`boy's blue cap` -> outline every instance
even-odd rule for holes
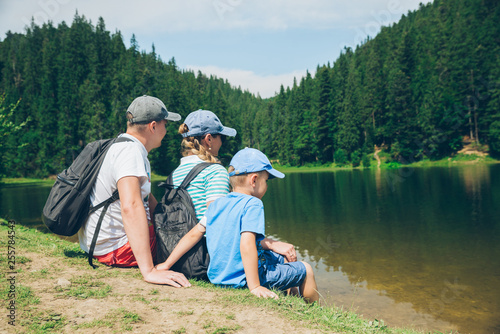
[[[191,137],[202,136],[208,134],[218,134],[235,137],[237,133],[235,129],[228,127],[223,126],[219,119],[212,111],[200,109],[189,114],[186,118],[184,122],[187,126],[189,130],[188,132],[182,134],[183,137]]]
[[[260,151],[256,149],[248,147],[237,152],[230,162],[230,166],[232,166],[235,170],[228,174],[231,176],[251,173],[255,172],[266,171],[270,174],[268,179],[271,179],[275,177],[280,178],[284,178],[286,175],[274,169],[266,155]]]

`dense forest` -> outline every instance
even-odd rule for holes
[[[127,49],[120,32],[109,33],[102,18],[94,25],[83,16],[76,14],[70,27],[64,22],[55,27],[50,23],[39,26],[33,24],[22,34],[8,32],[0,45],[0,149],[2,156],[0,175],[46,177],[67,167],[85,144],[96,139],[114,136],[126,129],[125,109],[136,96],[146,94],[160,97],[170,111],[179,112],[184,118],[191,111],[201,108],[214,111],[225,124],[238,129],[238,136],[223,145],[224,162],[242,146],[258,147],[273,159],[288,165],[347,163],[357,165],[377,148],[385,150],[392,160],[406,163],[425,158],[437,159],[455,154],[467,141],[483,148],[489,145],[490,153],[498,155],[500,151],[500,5],[497,0],[437,0],[401,17],[398,23],[382,28],[380,33],[354,49],[345,48],[334,62],[317,67],[315,73],[296,80],[291,88],[283,89],[272,99],[262,99],[231,85],[224,79],[179,69],[173,59],[165,62],[155,53],[154,44],[150,52],[141,51],[134,36]],[[180,141],[176,124],[170,124],[163,146],[151,152],[152,169],[165,176],[178,164]]]

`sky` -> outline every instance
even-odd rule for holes
[[[376,36],[382,26],[388,26],[400,19],[402,15],[419,8],[419,2],[428,3],[424,0],[222,0],[0,0],[0,39],[4,40],[6,31],[23,33],[33,19],[38,26],[50,20],[56,26],[63,21],[70,25],[76,12],[90,20],[95,25],[99,17],[103,17],[107,30],[113,32],[120,31],[128,48],[133,33],[142,51],[151,52],[153,43],[158,54],[164,62],[174,58],[179,69],[187,69],[226,79],[233,85],[265,98],[274,96],[281,86],[292,86],[294,77],[298,80],[308,71],[314,76],[316,66],[335,62],[344,47],[354,48],[368,38]]]

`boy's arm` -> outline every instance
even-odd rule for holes
[[[256,244],[256,234],[252,232],[242,232],[241,235],[240,248],[241,256],[246,277],[247,285],[252,294],[256,295],[258,297],[270,298],[278,299],[278,296],[273,292],[264,287],[260,286],[260,282],[258,270],[258,256]]]
[[[284,256],[287,260],[289,262],[293,262],[297,261],[297,258],[295,249],[293,245],[288,243],[273,240],[268,238],[264,238],[261,242],[261,246],[266,250],[270,250],[274,252]]]
[[[200,241],[203,237],[205,233],[206,229],[204,226],[199,223],[194,227],[181,239],[165,262],[157,265],[156,268],[159,270],[168,270],[186,253]]]

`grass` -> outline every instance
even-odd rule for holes
[[[234,332],[240,329],[242,327],[238,325],[234,325],[236,326],[226,326],[218,327],[213,331],[212,331],[208,333],[215,334],[221,334]]]
[[[77,301],[91,298],[99,300],[110,298],[121,301],[127,307],[113,309],[98,318],[83,322],[77,316],[62,316],[60,310],[44,309],[48,305],[42,305],[40,297],[35,294],[29,284],[35,281],[55,280],[49,277],[47,269],[24,273],[23,279],[19,279],[16,288],[16,302],[19,321],[15,329],[24,332],[61,332],[63,328],[71,327],[75,329],[96,328],[110,328],[113,332],[134,331],[139,332],[144,321],[139,314],[133,312],[133,302],[147,304],[149,308],[158,312],[172,308],[174,304],[182,301],[175,298],[163,298],[165,291],[161,287],[148,285],[140,292],[123,295],[113,294],[113,288],[109,283],[109,278],[118,278],[122,281],[142,279],[137,268],[127,270],[100,266],[98,270],[92,270],[88,265],[85,255],[76,244],[63,240],[54,235],[16,225],[16,252],[21,253],[30,252],[57,259],[57,263],[67,269],[71,268],[76,274],[70,279],[71,285],[65,288],[56,287],[44,292],[54,293],[54,298],[68,299]],[[191,280],[195,290],[199,288],[199,296],[208,293],[212,296],[209,302],[228,310],[219,315],[220,321],[206,320],[203,328],[208,333],[229,333],[237,331],[242,327],[237,323],[238,315],[236,309],[251,307],[266,310],[281,318],[297,322],[301,328],[310,328],[325,332],[358,333],[397,333],[410,334],[423,333],[410,329],[402,329],[387,327],[380,319],[365,320],[355,313],[337,307],[323,306],[318,304],[307,305],[300,298],[283,296],[278,300],[257,298],[245,289],[225,289],[217,287],[207,282]],[[197,319],[198,315],[193,309],[174,312],[181,319]],[[5,274],[0,279],[0,290],[6,297],[10,288]],[[0,219],[0,235],[7,235],[7,222]],[[0,248],[7,249],[7,238],[1,237]],[[179,333],[187,332],[185,327],[173,328],[169,329]],[[21,268],[27,264],[16,264],[19,274],[23,274]],[[188,305],[203,302],[201,297],[199,301],[189,301]],[[159,296],[151,299],[143,297],[155,295]],[[8,301],[4,300],[1,305],[7,305]],[[50,273],[54,272],[54,268],[50,268]],[[2,261],[4,268],[7,261]]]
[[[135,297],[134,296],[134,300],[140,301],[144,303],[145,304],[150,304],[151,302],[151,300],[148,300],[144,297],[139,295]]]
[[[54,184],[55,180],[46,179],[26,178],[1,178],[0,181],[0,186],[4,187],[13,186],[37,185],[42,185],[51,186]]]
[[[19,284],[16,288],[16,306],[23,307],[30,305],[36,305],[40,303],[40,299],[36,296],[33,293],[31,288],[27,286]]]
[[[329,332],[356,333],[396,333],[409,334],[424,333],[413,329],[391,328],[384,325],[383,320],[367,320],[362,318],[357,314],[337,307],[323,306],[316,304],[310,305],[306,304],[300,299],[295,297],[281,296],[279,300],[256,298],[244,289],[238,290],[219,288],[207,282],[199,281],[191,281],[195,286],[202,287],[210,291],[216,291],[221,303],[227,303],[229,307],[236,304],[241,305],[258,306],[256,307],[277,311],[283,316],[291,320],[306,322],[313,328]],[[230,314],[229,318],[235,316]]]
[[[41,303],[39,298],[35,295],[30,287],[25,285],[17,284],[15,292],[16,292],[16,311],[17,315],[16,319],[16,327],[22,327],[27,332],[39,333],[52,332],[57,332],[63,327],[66,321],[58,312],[53,310],[47,311],[41,311],[37,310],[37,306]],[[4,291],[3,295],[7,297],[7,291],[4,290],[8,287],[3,277],[0,281],[1,286]]]
[[[194,314],[194,310],[190,310],[188,311],[180,311],[176,312],[178,316],[182,317],[185,316],[193,315]]]
[[[206,330],[206,333],[220,334],[227,333],[231,333],[236,331],[242,328],[242,326],[238,325],[223,325],[219,326],[215,325],[213,321],[209,320],[206,320],[203,325],[202,328]],[[211,316],[208,314],[203,314],[204,318]],[[235,320],[233,319],[227,319],[230,320]]]
[[[126,331],[133,331],[133,324],[143,323],[143,321],[139,315],[135,313],[129,311],[122,307],[122,308],[113,309],[104,316],[102,318],[82,323],[71,328],[75,329],[99,328],[104,327],[115,329],[119,332]]]
[[[84,299],[93,298],[95,299],[104,298],[108,296],[112,290],[111,286],[102,282],[95,282],[100,283],[97,287],[95,286],[92,288],[88,287],[90,286],[82,285],[74,287],[72,286],[67,292],[62,289],[56,289],[59,291],[64,291],[64,292],[63,295],[67,297],[74,297],[78,299]]]
[[[29,313],[29,317],[22,317],[19,321],[19,325],[26,328],[27,332],[40,333],[53,332],[57,332],[64,327],[66,321],[65,317],[62,317],[61,314],[55,311],[49,312],[39,312],[35,311]]]
[[[44,279],[49,277],[53,277],[52,274],[54,274],[54,270],[51,270],[47,268],[44,268],[40,270],[31,271],[28,275],[30,279]]]
[[[55,180],[51,179],[25,178],[0,178],[0,186],[5,187],[26,186],[31,185],[50,186],[50,187],[54,184]],[[153,173],[152,173],[151,177],[152,181],[165,181],[167,176],[163,176]]]
[[[166,181],[167,177],[168,176],[165,176],[159,175],[153,172],[151,174],[151,180],[152,182],[161,181]]]
[[[403,168],[436,167],[444,167],[464,165],[477,164],[481,165],[488,164],[498,163],[499,161],[488,156],[484,157],[473,154],[457,154],[452,157],[436,160],[423,159],[410,164],[403,165],[403,164],[394,161],[385,163],[381,165],[381,168]]]

